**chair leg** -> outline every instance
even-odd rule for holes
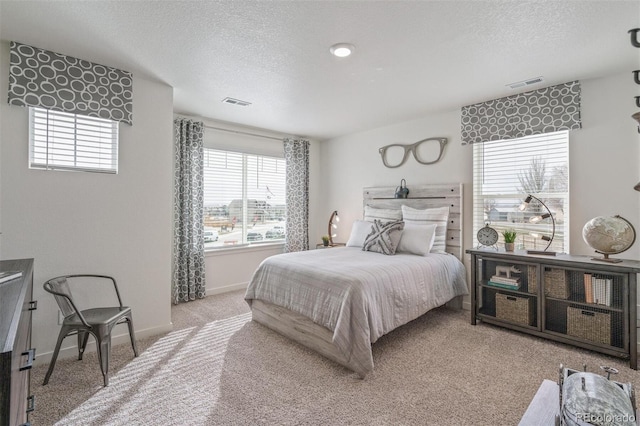
[[[128,317],[130,318],[127,318],[127,323],[130,336],[131,344],[134,352],[134,356],[137,357],[138,355],[137,345],[136,342],[134,329],[133,324],[132,317]]]
[[[104,386],[109,386],[109,375],[108,377],[109,369],[109,362],[111,346],[111,334],[102,334],[98,333],[96,337],[97,337],[97,350],[100,366],[103,376],[104,382]]]
[[[61,328],[55,348],[52,357],[48,370],[43,381],[43,385],[47,385],[54,368],[59,352],[62,342],[67,335],[68,331],[64,328]]]
[[[78,356],[78,360],[82,360],[83,358],[83,354],[86,348],[87,343],[89,335],[89,333],[85,331],[78,331],[78,352],[79,352]]]

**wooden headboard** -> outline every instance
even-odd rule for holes
[[[461,182],[452,184],[437,184],[407,185],[410,191],[407,199],[398,199],[394,198],[396,187],[371,187],[363,189],[363,207],[368,206],[376,208],[390,208],[400,210],[403,204],[413,208],[422,209],[448,206],[450,210],[446,241],[446,251],[454,255],[462,262],[463,250],[462,244],[463,238],[463,186]]]

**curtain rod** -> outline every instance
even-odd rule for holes
[[[208,125],[205,124],[204,127],[207,128],[222,131],[252,136],[282,141],[285,138],[280,138],[262,135],[253,133],[235,130],[220,128]]]

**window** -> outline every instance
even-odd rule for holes
[[[284,241],[285,231],[285,160],[280,158],[204,148],[204,219],[205,249],[236,246],[246,244],[252,245]]]
[[[29,108],[30,149],[29,156],[30,168],[53,170],[70,170],[96,172],[117,173],[118,143],[118,122],[94,117],[55,111],[33,107]]]
[[[525,211],[520,211],[518,207],[529,194],[543,201],[550,209],[556,222],[555,236],[549,250],[560,252],[569,252],[569,206],[568,131],[557,132],[506,140],[477,143],[473,145],[474,213],[473,211],[474,237],[480,228],[489,223],[499,232],[511,228],[517,232],[516,248],[543,250],[549,244],[538,236],[551,237],[552,225],[550,220],[546,219],[538,223],[530,223],[530,217],[545,214],[545,208],[534,200]]]

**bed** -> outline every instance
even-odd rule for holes
[[[254,274],[244,297],[251,307],[253,320],[294,340],[355,372],[363,378],[374,369],[371,345],[383,335],[437,307],[453,301],[456,307],[461,306],[461,297],[467,293],[466,272],[461,260],[462,184],[447,185],[425,185],[410,188],[409,199],[393,199],[395,187],[365,188],[363,193],[365,217],[372,212],[387,212],[432,209],[448,210],[446,231],[438,235],[441,251],[420,256],[400,251],[392,256],[366,251],[359,247],[341,247],[276,255],[264,260]]]

